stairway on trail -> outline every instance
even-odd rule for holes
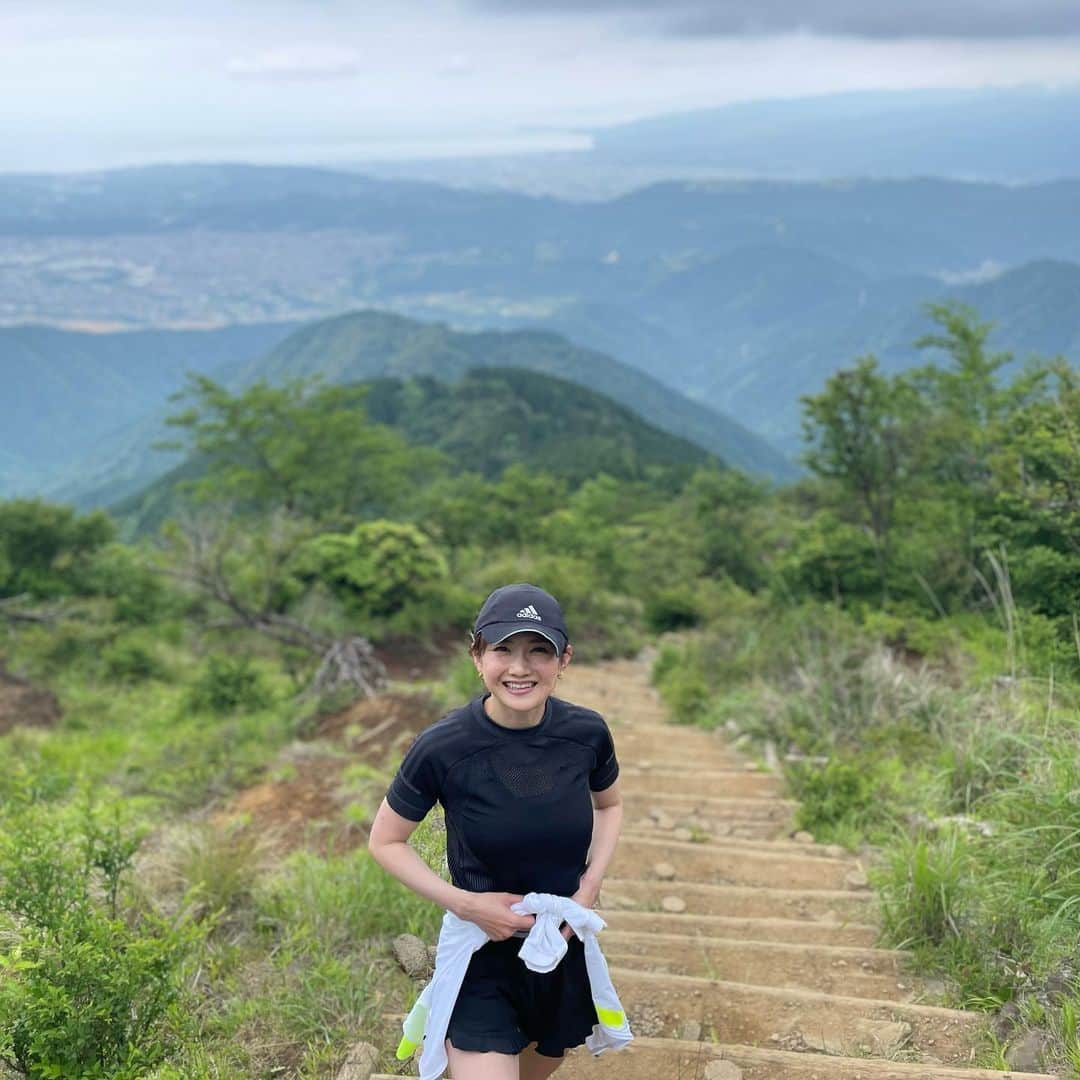
[[[794,803],[784,797],[782,779],[759,769],[716,733],[669,724],[641,659],[575,667],[566,675],[565,697],[601,711],[611,727],[620,764],[625,811],[622,836],[598,905],[608,925],[600,940],[636,1038],[627,1049],[594,1058],[580,1047],[555,1075],[565,1080],[964,1080],[1046,1076],[969,1067],[987,1022],[985,1015],[920,1004],[918,980],[906,973],[904,953],[875,947],[874,906],[863,865],[845,849],[791,839]]]

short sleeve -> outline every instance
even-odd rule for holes
[[[617,778],[619,773],[619,766],[615,753],[612,737],[606,723],[601,720],[602,732],[597,742],[596,751],[596,763],[589,776],[589,786],[592,791],[601,791],[611,786]]]
[[[403,760],[387,792],[386,797],[391,809],[403,817],[419,823],[433,807],[440,795],[439,773],[432,739],[426,737],[426,731],[417,738]]]

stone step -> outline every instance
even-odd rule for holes
[[[569,1052],[557,1075],[566,1080],[591,1080],[596,1077],[623,1080],[1047,1080],[1047,1075],[950,1066],[802,1053],[730,1044],[645,1037],[639,1036],[626,1048],[594,1058],[583,1046]],[[370,1080],[400,1080],[400,1074],[379,1073],[371,1075]]]
[[[624,791],[636,794],[672,793],[710,797],[781,796],[785,787],[783,779],[776,775],[764,772],[734,769],[684,770],[637,769],[631,766],[621,768],[620,777]]]
[[[684,913],[748,918],[817,919],[834,922],[852,921],[866,924],[872,917],[874,900],[870,893],[819,889],[765,889],[740,886],[722,886],[685,882],[664,882],[612,876],[605,879],[601,896],[601,907],[614,911],[627,910],[684,912],[663,902],[669,898],[677,898],[685,904]]]
[[[853,866],[858,863],[858,859],[839,845],[828,845],[797,842],[785,836],[772,839],[754,839],[725,834],[718,836],[710,836],[703,830],[694,834],[694,839],[684,840],[682,835],[674,835],[680,828],[674,824],[671,828],[643,827],[631,824],[626,826],[620,834],[620,841],[635,839],[697,844],[707,850],[716,845],[728,849],[792,855],[798,857],[822,857],[850,861]],[[685,827],[680,827],[683,834],[687,831]]]
[[[795,801],[769,795],[719,796],[702,796],[679,791],[638,792],[631,787],[623,791],[624,813],[648,816],[652,810],[660,810],[676,818],[697,816],[709,820],[729,820],[733,822],[747,820],[765,820],[783,822],[790,820],[798,806]]]
[[[750,941],[871,948],[877,940],[877,928],[871,925],[852,922],[780,918],[743,918],[715,915],[658,913],[626,910],[615,911],[605,910],[602,915],[609,929],[600,939],[605,942],[610,931],[624,931],[630,933],[696,935]]]
[[[662,839],[666,837],[677,840],[689,838],[693,843],[726,837],[763,842],[770,842],[775,839],[786,839],[788,831],[787,823],[761,819],[757,820],[751,819],[735,823],[728,821],[719,822],[695,817],[681,822],[669,817],[660,817],[663,828],[657,825],[657,819],[651,816],[641,817],[624,816],[624,827],[621,835],[633,834],[643,838]]]
[[[803,943],[784,943],[680,934],[675,932],[629,932],[610,929],[602,934],[603,950],[610,964],[640,970],[695,976],[754,985],[804,988],[828,993],[900,1001],[912,1000],[914,984],[904,973],[904,953],[888,950]]]
[[[971,1049],[986,1026],[986,1018],[978,1014],[902,1002],[844,996],[803,989],[756,986],[721,980],[641,971],[611,965],[612,979],[631,1020],[631,1028],[642,1035],[671,1038],[680,1036],[688,1022],[695,1022],[719,1041],[849,1056],[864,1054],[880,1057],[896,1056],[907,1045],[948,1065],[968,1064]]]
[[[762,850],[747,850],[720,842],[701,844],[622,837],[610,867],[613,876],[646,876],[659,881],[738,885],[777,888],[841,890],[850,887],[865,887],[865,878],[857,861],[851,858],[839,859],[823,856],[775,854]]]

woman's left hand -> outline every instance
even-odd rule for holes
[[[579,882],[579,889],[569,898],[584,907],[591,909],[595,907],[600,893],[600,883],[594,882],[583,876]],[[569,925],[564,923],[561,929],[564,938],[569,942],[574,932]]]

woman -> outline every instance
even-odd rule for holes
[[[617,762],[609,730],[600,715],[552,696],[572,656],[562,612],[555,598],[531,584],[513,584],[497,589],[487,598],[475,622],[470,653],[485,692],[422,732],[408,752],[372,824],[369,847],[378,863],[415,892],[482,929],[490,941],[473,954],[447,1028],[446,1050],[453,1080],[544,1080],[560,1066],[565,1050],[583,1043],[597,1022],[579,940],[563,927],[569,946],[565,959],[548,975],[529,971],[516,954],[534,919],[510,909],[530,891],[568,897],[592,909],[617,842],[622,814]],[[437,800],[443,805],[447,828],[447,855],[452,885],[430,870],[406,841]]]

